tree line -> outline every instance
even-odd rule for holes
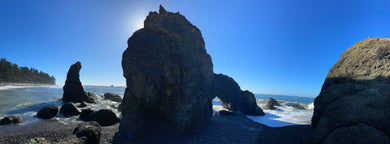
[[[20,67],[16,64],[12,63],[8,61],[4,58],[1,58],[0,63],[0,83],[4,82],[15,83],[26,83],[47,84],[55,84],[56,79],[48,74],[44,72],[38,70],[34,68],[22,67]]]

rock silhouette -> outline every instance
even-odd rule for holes
[[[249,91],[242,91],[240,87],[231,77],[221,74],[215,74],[214,80],[215,86],[214,92],[214,96],[217,96],[221,101],[223,107],[228,109],[231,111],[236,112],[240,112],[244,114],[251,115],[264,115],[264,113],[261,108],[258,107],[253,93]]]
[[[40,118],[45,119],[49,119],[55,117],[56,117],[56,116],[58,112],[58,106],[52,105],[50,106],[46,106],[39,111],[37,112],[37,116]]]
[[[71,66],[67,74],[67,78],[65,82],[65,84],[63,88],[64,93],[63,94],[63,101],[66,102],[79,102],[86,101],[84,102],[94,103],[96,100],[96,95],[95,95],[92,93],[86,93],[84,90],[79,78],[79,73],[81,68],[81,64],[79,61],[72,65]]]
[[[213,94],[210,88],[213,87],[213,67],[210,56],[206,52],[204,40],[199,29],[194,26],[183,16],[178,13],[167,12],[161,5],[159,12],[150,12],[144,22],[144,28],[137,31],[128,39],[128,47],[123,54],[122,66],[127,85],[122,103],[120,107],[123,117],[120,123],[119,134],[125,137],[131,136],[135,138],[140,137],[153,131],[156,126],[171,126],[178,132],[182,134],[193,134],[199,132],[208,122],[212,113],[212,101]]]
[[[315,99],[314,106],[314,113],[312,119],[312,125],[315,129],[313,143],[320,143],[390,143],[389,137],[390,135],[390,121],[389,117],[390,111],[390,64],[388,61],[390,58],[390,39],[384,38],[369,38],[357,43],[353,46],[345,51],[335,65],[330,70],[322,87],[320,95]]]
[[[271,98],[269,98],[266,102],[266,106],[265,104],[264,109],[276,110],[274,109],[276,109],[275,106],[280,106],[280,105],[275,99]]]
[[[22,118],[18,116],[6,116],[8,117],[3,117],[5,118],[1,119],[0,124],[1,125],[18,124],[22,122]]]

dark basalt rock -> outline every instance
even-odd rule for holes
[[[49,119],[55,117],[56,117],[56,116],[58,112],[58,106],[52,105],[50,106],[46,106],[39,111],[37,112],[37,116],[40,118],[45,119]]]
[[[275,106],[280,106],[280,105],[275,99],[271,98],[269,98],[266,102],[266,106],[265,104],[264,109],[276,110],[274,109],[276,109]]]
[[[63,94],[63,101],[66,102],[79,102],[86,101],[84,102],[94,103],[96,100],[96,94],[95,96],[91,93],[85,93],[82,85],[79,78],[79,74],[81,67],[81,63],[79,62],[74,63],[76,64],[71,65],[71,66],[67,74],[67,78],[65,82],[65,84],[63,88],[64,93]]]
[[[249,91],[242,91],[238,84],[230,77],[222,74],[215,74],[214,77],[215,88],[214,91],[214,96],[217,96],[221,101],[223,107],[230,110],[231,111],[236,112],[240,112],[244,114],[251,115],[264,115],[264,113],[260,107],[258,107],[256,100],[253,93]]]
[[[389,137],[390,135],[390,77],[390,39],[382,38],[369,38],[357,43],[353,46],[345,51],[335,65],[330,70],[322,87],[320,94],[314,101],[314,113],[312,119],[312,125],[315,129],[313,143],[390,143]]]
[[[106,109],[102,109],[104,110],[99,110],[95,112],[90,113],[88,119],[88,121],[96,121],[102,126],[107,126],[112,125],[120,121],[120,120],[116,115],[115,113],[110,110]]]
[[[137,31],[128,39],[128,47],[123,54],[122,64],[124,75],[127,85],[123,100],[120,106],[123,117],[120,124],[119,133],[126,137],[130,136],[136,138],[150,133],[159,125],[172,127],[181,134],[194,134],[202,130],[209,120],[212,114],[212,100],[213,94],[211,88],[213,85],[213,67],[210,56],[206,52],[205,45],[200,30],[193,25],[183,16],[178,13],[167,12],[161,5],[159,13],[155,12],[150,12],[144,22],[144,28]]]
[[[14,124],[18,124],[22,122],[22,118],[18,116],[7,116],[9,117],[5,117],[0,121],[0,125],[5,125]]]
[[[95,122],[96,121],[92,121],[90,122],[86,122],[82,123],[79,125],[74,129],[73,134],[77,136],[79,138],[85,137],[86,139],[86,144],[97,144],[100,142],[101,132],[102,131],[100,126],[99,123]]]
[[[81,111],[79,118],[84,120],[88,120],[91,113],[96,112],[90,109],[85,109]]]
[[[88,106],[89,105],[84,102],[81,102],[77,104],[77,107],[80,108],[84,108]]]
[[[121,102],[122,100],[122,99],[119,95],[112,93],[105,93],[103,97],[105,100],[109,100],[117,102]]]
[[[232,112],[224,110],[220,110],[219,113],[219,115],[226,115],[230,116],[237,115],[237,113]]]
[[[60,109],[60,113],[64,115],[65,116],[72,116],[79,115],[80,113],[80,112],[73,103],[69,102],[68,102],[64,104],[63,104]]]

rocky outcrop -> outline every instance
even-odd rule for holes
[[[280,106],[280,105],[275,99],[271,98],[269,98],[266,102],[266,106],[265,104],[264,109],[276,110],[274,109],[276,109],[275,106]]]
[[[108,100],[114,101],[117,102],[121,102],[122,100],[122,99],[119,95],[112,93],[105,93],[103,97],[103,99]]]
[[[238,84],[230,77],[222,74],[215,74],[214,79],[215,88],[214,91],[214,96],[217,96],[221,101],[223,107],[230,110],[231,111],[236,112],[240,112],[244,114],[251,115],[264,115],[264,113],[261,108],[258,107],[255,97],[253,93],[249,91],[242,91]]]
[[[345,51],[335,65],[330,70],[322,87],[320,95],[315,99],[314,106],[314,113],[312,119],[312,125],[315,129],[313,143],[390,143],[389,137],[390,135],[390,121],[389,117],[390,111],[390,65],[389,61],[390,57],[390,39],[382,38],[369,38],[357,43],[353,46]]]
[[[137,31],[128,39],[128,47],[123,54],[122,64],[124,75],[126,79],[127,87],[120,108],[122,112],[123,118],[120,123],[119,134],[125,138],[130,136],[136,138],[146,135],[154,130],[157,125],[172,127],[181,134],[193,134],[198,132],[203,129],[208,122],[212,114],[212,101],[213,94],[211,88],[213,85],[213,67],[210,56],[206,52],[205,45],[200,30],[193,25],[183,16],[178,13],[174,13],[168,12],[160,6],[159,13],[155,12],[150,12],[144,22],[144,28]]]
[[[63,88],[64,93],[63,94],[63,101],[66,102],[80,102],[84,101],[86,102],[93,103],[95,102],[97,97],[92,93],[88,93],[84,92],[84,90],[79,78],[79,74],[81,67],[81,63],[79,62],[74,63],[76,64],[71,65],[71,66],[67,74],[67,78],[65,82],[65,84]]]
[[[55,117],[56,117],[56,116],[58,112],[58,106],[52,105],[50,106],[46,106],[39,111],[37,112],[37,116],[40,118],[45,119],[49,119]]]
[[[63,139],[56,143],[59,144],[98,144],[100,141],[101,133],[102,131],[100,126],[98,122],[93,121],[91,122],[85,122],[80,124],[74,129],[73,134]]]
[[[7,116],[9,117],[5,117],[0,121],[0,125],[5,125],[14,124],[18,124],[22,122],[22,118],[18,116]]]
[[[72,116],[79,115],[80,113],[80,112],[73,103],[69,102],[68,102],[64,104],[63,104],[60,109],[60,113],[64,115],[65,116]]]
[[[116,115],[115,113],[110,110],[106,109],[102,109],[95,112],[90,113],[88,119],[86,120],[90,121],[94,121],[98,122],[101,126],[107,126],[112,125],[119,122],[120,120]]]

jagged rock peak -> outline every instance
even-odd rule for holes
[[[159,14],[165,14],[167,12],[163,6],[161,4],[159,7]]]

